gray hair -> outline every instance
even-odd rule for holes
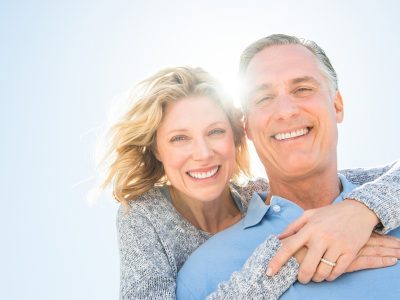
[[[337,91],[338,87],[338,80],[336,72],[333,67],[329,59],[322,48],[317,45],[314,41],[303,39],[283,34],[274,34],[258,40],[249,45],[242,53],[240,58],[239,75],[243,77],[247,69],[250,62],[254,57],[258,53],[264,49],[268,47],[279,45],[300,45],[305,47],[311,51],[314,54],[318,61],[322,72],[324,76],[328,79],[329,84],[332,94]]]

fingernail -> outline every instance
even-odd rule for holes
[[[391,258],[390,259],[391,263],[395,264],[396,262],[397,264],[397,258],[393,257]]]
[[[272,273],[272,268],[268,267],[266,273],[267,276],[272,276],[273,272]]]

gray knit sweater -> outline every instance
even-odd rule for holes
[[[120,299],[175,299],[175,282],[178,271],[191,253],[212,235],[196,228],[185,219],[176,211],[171,203],[168,191],[165,187],[155,187],[136,199],[129,202],[130,208],[127,212],[121,207],[118,212],[117,221],[121,266]],[[279,240],[272,236],[257,248],[241,270],[233,274],[229,282],[222,283],[214,293],[210,295],[207,299],[257,299],[256,295],[267,295],[272,299],[277,298],[297,279],[298,265],[293,257],[275,277],[267,277],[264,272],[268,262],[280,246]],[[400,225],[400,161],[383,168],[347,170],[341,171],[352,183],[365,185],[352,191],[348,196],[365,204],[375,212],[381,221],[383,227],[378,231],[387,232]],[[246,187],[231,185],[231,192],[240,210],[245,213],[247,209],[247,203],[254,191],[268,190],[266,180],[251,181]]]

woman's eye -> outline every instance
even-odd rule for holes
[[[216,128],[217,129],[212,129],[209,133],[209,135],[217,135],[225,133],[225,130],[224,129]]]
[[[178,135],[180,136],[175,136],[170,139],[170,142],[178,142],[182,141],[187,140],[187,137],[182,135]]]

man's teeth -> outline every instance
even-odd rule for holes
[[[217,172],[219,168],[218,166],[213,169],[207,172],[190,172],[192,171],[187,172],[189,176],[190,176],[197,179],[203,179],[208,178],[214,176]]]
[[[274,136],[276,140],[283,140],[300,136],[307,134],[309,131],[308,127],[294,131],[285,133],[279,133]]]

